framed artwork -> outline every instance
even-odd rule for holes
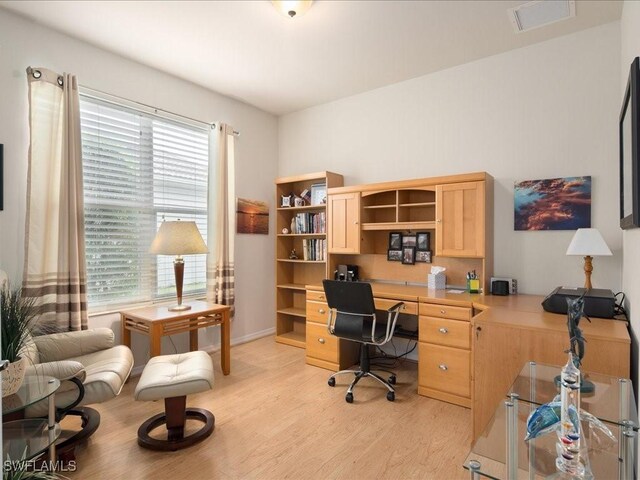
[[[402,250],[400,249],[389,249],[388,252],[387,260],[390,261],[401,261],[402,259]]]
[[[426,251],[430,250],[430,233],[428,232],[418,232],[416,235],[416,249],[419,251]]]
[[[402,247],[416,247],[416,236],[415,234],[411,234],[409,235],[403,235],[402,238]]]
[[[390,232],[389,235],[389,244],[388,248],[391,249],[397,250],[401,249],[402,245],[402,233],[400,232]]]
[[[640,227],[640,176],[639,153],[640,139],[638,131],[640,124],[640,60],[637,56],[631,64],[628,81],[626,88],[619,121],[619,152],[620,217],[620,228],[625,229]]]
[[[0,211],[4,210],[3,209],[3,186],[4,182],[3,175],[3,144],[0,144]]]
[[[572,230],[591,227],[591,176],[583,176],[521,181],[514,184],[514,227],[515,231],[538,230]]]
[[[311,187],[311,205],[314,206],[318,205],[322,205],[326,203],[326,184],[313,184]]]
[[[415,261],[418,262],[427,263],[431,263],[431,251],[416,250],[416,254]]]
[[[402,249],[402,264],[407,264],[411,265],[415,264],[415,254],[416,250],[415,247],[411,246],[404,246]]]
[[[268,234],[269,230],[269,209],[267,203],[262,201],[237,198],[236,211],[236,217],[237,233],[244,234]]]

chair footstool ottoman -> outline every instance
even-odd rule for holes
[[[204,351],[195,351],[182,354],[157,356],[150,359],[143,371],[134,393],[135,399],[141,401],[165,400],[165,412],[151,417],[138,428],[138,444],[143,447],[155,450],[173,451],[188,447],[210,436],[215,426],[215,416],[207,410],[199,408],[186,408],[186,395],[210,390],[213,386],[214,376],[211,357]],[[200,420],[204,425],[195,433],[185,436],[184,431],[186,419]],[[166,423],[167,433],[167,440],[152,438],[149,432]]]

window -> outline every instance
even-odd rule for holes
[[[88,301],[91,309],[140,302],[175,296],[173,257],[149,255],[148,249],[162,220],[195,220],[206,244],[207,221],[208,134],[207,130],[81,94],[81,123],[84,187]],[[184,295],[204,292],[206,287],[206,255],[185,256]]]

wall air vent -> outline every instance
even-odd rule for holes
[[[563,20],[575,17],[575,0],[535,0],[507,10],[508,16],[516,33],[524,32],[541,27]]]

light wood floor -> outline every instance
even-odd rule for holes
[[[398,379],[396,402],[387,402],[384,389],[369,379],[362,380],[355,390],[353,405],[344,401],[348,375],[339,380],[335,388],[327,386],[328,371],[304,364],[304,350],[275,343],[273,336],[247,343],[231,349],[231,374],[225,378],[221,373],[218,354],[213,354],[216,376],[214,390],[188,397],[187,405],[209,409],[217,417],[213,435],[196,446],[181,451],[163,453],[143,449],[136,444],[137,427],[147,418],[163,410],[163,402],[135,402],[132,395],[138,378],[129,381],[118,398],[94,407],[101,412],[101,426],[88,442],[76,450],[78,470],[68,476],[72,479],[225,479],[247,478],[262,479],[446,479],[469,478],[461,466],[470,447],[471,419],[470,410],[416,395],[417,366],[409,362],[396,371]]]

